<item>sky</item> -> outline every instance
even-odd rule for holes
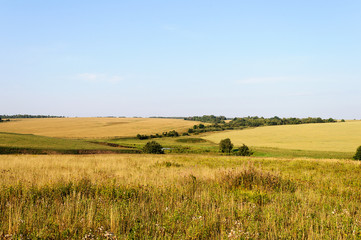
[[[32,114],[59,115],[73,117],[112,116],[142,117],[157,116],[196,116],[209,114],[236,117],[253,116],[310,117],[361,119],[361,111],[361,1],[309,0],[296,1],[262,0],[173,0],[148,0],[96,1],[0,0],[0,114]]]

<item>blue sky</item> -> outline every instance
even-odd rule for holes
[[[0,79],[1,89],[0,114],[42,114],[74,116],[188,116],[208,114],[223,115],[229,117],[255,115],[268,117],[276,115],[282,117],[329,117],[351,119],[361,119],[361,30],[361,1],[288,1],[221,1],[209,0],[155,1],[151,0],[115,1],[32,1],[2,0],[0,4]]]

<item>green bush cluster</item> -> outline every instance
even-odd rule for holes
[[[156,138],[169,137],[177,137],[181,135],[177,132],[178,131],[173,130],[168,132],[163,132],[162,134],[158,134],[158,133],[154,135],[145,135],[137,134],[137,136],[136,137],[141,140],[148,139]]]
[[[144,146],[142,150],[144,153],[155,154],[164,154],[163,148],[160,144],[155,141],[151,141],[149,142]]]
[[[356,160],[361,160],[361,147],[360,145],[357,149],[357,150],[353,158]]]
[[[205,115],[204,115],[202,116],[196,116],[184,118],[184,120],[188,120],[204,122],[211,123],[225,123],[226,117],[224,116]]]
[[[219,146],[220,151],[223,153],[231,154],[231,150],[233,154],[239,156],[250,156],[254,153],[249,149],[249,147],[244,144],[237,149],[232,150],[234,146],[229,138],[227,138],[220,141]]]
[[[234,150],[234,155],[241,156],[249,156],[253,155],[253,153],[249,148],[249,147],[244,144],[237,149],[236,150],[235,152]]]
[[[324,123],[335,122],[337,121],[332,118],[326,119],[319,118],[321,117],[315,118],[310,118],[312,117],[304,118],[280,118],[276,116],[271,118],[258,117],[257,116],[253,117],[235,118],[227,124],[230,126],[237,127],[243,126],[254,127],[262,126],[283,125],[294,125],[299,124],[320,123]]]
[[[230,153],[233,148],[233,144],[232,144],[230,139],[228,138],[221,140],[219,144],[219,148],[222,153],[225,153],[230,154]]]
[[[233,118],[230,122],[226,123],[224,120],[227,118],[220,116],[222,117],[215,117],[212,115],[215,118],[225,119],[221,121],[216,120],[212,121],[213,120],[207,120],[209,116],[197,117],[189,117],[184,120],[192,120],[213,123],[209,125],[198,124],[200,125],[194,125],[192,128],[188,129],[188,133],[192,133],[197,134],[205,132],[221,131],[228,130],[241,129],[249,127],[269,126],[276,125],[293,125],[298,124],[321,123],[325,123],[338,122],[332,118],[327,119],[323,119],[319,117],[315,118],[307,117],[309,118],[280,118],[276,116],[271,118],[257,117],[259,116],[250,117],[250,116],[242,118]]]

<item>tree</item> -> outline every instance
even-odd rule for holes
[[[143,151],[144,153],[157,154],[164,154],[163,148],[160,144],[155,141],[151,141],[149,142],[143,147]]]
[[[244,144],[242,145],[244,146],[239,147],[238,152],[237,150],[236,155],[241,156],[250,156],[254,153],[249,149],[249,147]]]
[[[361,147],[360,145],[357,149],[356,153],[353,158],[353,159],[357,160],[361,160]]]
[[[232,144],[230,139],[228,138],[221,140],[219,144],[220,151],[223,153],[225,153],[230,154],[230,153],[233,148],[233,144]]]

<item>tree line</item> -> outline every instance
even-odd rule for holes
[[[278,125],[294,125],[299,124],[322,123],[328,123],[337,122],[334,118],[323,119],[319,117],[315,118],[310,117],[306,118],[281,118],[276,116],[271,118],[267,118],[255,116],[253,117],[247,116],[249,117],[237,118],[237,117],[228,122],[223,121],[223,123],[214,123],[206,125],[202,124],[194,125],[192,128],[188,129],[188,133],[192,133],[196,134],[205,132],[230,130],[237,129],[241,129],[249,127],[269,126]],[[201,117],[191,117],[187,118],[188,120],[193,119],[200,121],[201,118],[205,123],[207,119],[211,119],[208,115]],[[214,120],[209,120],[208,123],[212,123],[210,122]],[[219,116],[214,118],[220,118]]]
[[[17,114],[15,115],[0,115],[0,118],[14,119],[17,118],[64,118],[64,116],[59,116],[43,115],[37,115],[21,114]]]
[[[152,135],[154,134],[150,135],[147,135],[137,134],[136,138],[140,139],[140,140],[156,138],[169,137],[177,137],[181,135],[177,132],[178,131],[173,130],[168,132],[164,132],[161,134],[157,134],[159,133]],[[183,135],[185,135],[184,133]]]
[[[187,117],[183,119],[185,120],[198,121],[208,123],[225,123],[225,119],[226,120],[228,119],[224,116],[205,115],[204,115],[203,116],[199,116]]]
[[[227,124],[230,126],[235,126],[233,127],[244,126],[254,127],[261,126],[283,125],[308,124],[311,123],[324,123],[337,122],[333,118],[323,119],[319,117],[315,118],[310,117],[306,118],[281,118],[276,116],[271,118],[258,117],[256,116],[254,117],[235,118]]]
[[[5,120],[0,117],[0,122],[7,122],[11,120],[9,119],[7,119]]]

